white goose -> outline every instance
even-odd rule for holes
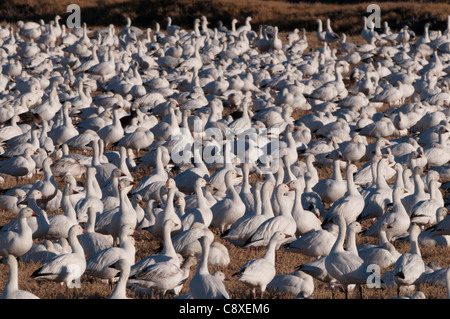
[[[78,240],[77,236],[83,233],[83,228],[79,225],[74,225],[69,232],[69,243],[72,249],[72,253],[66,253],[56,256],[32,273],[31,278],[41,279],[53,281],[61,284],[61,285],[65,284],[67,287],[71,287],[79,280],[84,273],[86,268],[86,261],[83,249]]]
[[[33,245],[32,230],[28,224],[27,219],[37,215],[31,208],[25,207],[20,210],[18,217],[19,224],[17,229],[10,230],[8,231],[0,232],[0,256],[11,255],[15,257],[19,257],[27,252]]]
[[[218,227],[221,233],[230,228],[233,223],[235,222],[245,214],[246,208],[239,194],[235,188],[235,184],[241,176],[234,171],[231,170],[226,173],[225,179],[225,183],[227,188],[227,195],[224,199],[219,201],[211,207],[211,209],[213,216],[211,223],[212,226]]]
[[[19,273],[17,260],[15,256],[9,254],[3,257],[2,262],[8,266],[9,273],[8,274],[8,279],[2,294],[0,297],[2,299],[40,299],[39,297],[32,293],[28,291],[22,290],[19,289]]]
[[[88,207],[88,219],[86,224],[84,228],[86,232],[78,236],[81,246],[82,246],[86,256],[88,258],[92,255],[100,251],[113,246],[113,237],[108,234],[102,234],[95,231],[95,227],[96,217],[97,213],[93,207]]]
[[[52,139],[55,146],[59,146],[63,144],[68,140],[73,137],[79,134],[77,128],[75,127],[69,114],[69,110],[71,106],[70,102],[65,102],[61,109],[61,115],[63,122],[59,125],[53,128],[48,132],[48,136]]]
[[[325,31],[323,30],[322,21],[319,19],[317,19],[318,27],[316,34],[319,41],[324,42],[330,43],[339,40],[339,35],[333,32]]]
[[[48,218],[50,225],[49,229],[46,235],[46,238],[53,239],[58,239],[62,237],[68,238],[69,231],[72,226],[78,224],[76,212],[70,200],[70,195],[78,193],[77,192],[70,183],[67,183],[63,193],[61,204],[64,214],[59,214],[51,216]]]
[[[192,255],[200,258],[202,251],[201,245],[199,239],[204,236],[208,236],[212,242],[214,239],[214,235],[212,231],[199,222],[195,222],[190,228],[177,234],[172,238],[173,246],[176,252],[180,254],[184,257]]]
[[[169,261],[173,263],[178,266],[182,265],[181,264],[179,256],[175,250],[170,234],[172,229],[178,225],[169,219],[164,222],[164,239],[163,247],[162,251],[158,254],[148,256],[135,263],[131,268],[130,276],[150,265],[159,262],[164,262]]]
[[[368,265],[356,254],[352,252],[344,250],[343,244],[344,244],[347,228],[346,220],[343,215],[336,215],[333,220],[335,222],[339,225],[339,234],[337,239],[331,250],[329,255],[325,257],[325,265],[327,272],[343,286],[346,299],[348,299],[348,286],[354,284],[358,285],[363,285],[367,284],[367,281],[370,274],[368,271]],[[362,291],[360,286],[360,293],[362,298]]]
[[[364,200],[363,198],[354,184],[353,175],[357,170],[356,166],[353,164],[349,164],[346,169],[347,191],[344,196],[339,199],[332,204],[330,208],[326,213],[324,217],[325,218],[324,223],[325,224],[329,221],[331,221],[334,216],[340,215],[344,217],[348,224],[353,221],[355,221],[357,217],[362,211],[364,207]]]
[[[190,268],[197,264],[197,259],[193,256],[189,256],[184,262],[181,268],[169,261],[156,263],[148,266],[131,276],[129,278],[130,284],[137,280],[138,285],[143,287],[152,289],[152,296],[154,290],[162,292],[164,294],[165,292],[182,286],[189,276]]]
[[[239,271],[233,274],[232,276],[239,275],[237,280],[242,282],[252,289],[253,298],[256,298],[256,287],[260,290],[261,296],[260,294],[261,300],[268,284],[272,281],[276,274],[275,261],[275,250],[288,238],[292,235],[277,231],[271,237],[266,252],[262,258],[254,259],[247,262],[241,267]]]
[[[338,159],[333,159],[333,170],[332,177],[319,180],[316,185],[312,186],[314,191],[319,194],[324,203],[331,204],[335,202],[345,194],[347,190],[347,185],[345,180],[343,180],[341,173],[341,161]]]
[[[113,109],[113,123],[110,125],[105,126],[101,128],[101,129],[97,131],[98,136],[104,141],[106,148],[110,145],[120,141],[124,136],[124,132],[119,116],[119,108],[117,107]]]
[[[163,211],[155,216],[155,223],[152,229],[152,235],[156,238],[161,241],[163,240],[164,232],[164,227],[165,221],[170,219],[178,225],[171,230],[171,236],[175,235],[181,231],[181,222],[180,218],[176,213],[174,207],[174,200],[175,194],[177,190],[175,182],[173,179],[169,178],[165,183],[165,187],[167,190],[167,197],[165,201]]]
[[[210,274],[208,267],[208,262],[211,240],[205,236],[200,239],[202,247],[202,257],[200,261],[199,265],[195,274],[191,280],[189,285],[189,289],[191,294],[194,299],[229,299],[230,297],[222,281],[218,278]]]
[[[317,214],[311,211],[304,209],[302,203],[302,188],[300,184],[297,180],[293,180],[287,184],[290,188],[294,189],[295,194],[294,203],[292,209],[292,215],[296,223],[297,227],[296,233],[295,233],[297,237],[302,236],[311,232],[321,229],[322,222],[319,218],[318,213]]]
[[[410,251],[401,255],[395,263],[393,272],[397,286],[397,294],[399,297],[401,287],[404,286],[414,285],[425,271],[425,264],[422,258],[418,242],[418,237],[421,231],[419,226],[412,223],[409,231],[410,235],[409,239],[410,241]]]
[[[295,296],[299,296],[301,293],[302,298],[306,298],[311,297],[314,291],[314,284],[313,277],[305,273],[300,270],[296,270],[292,272],[293,273],[276,275],[271,282],[267,285],[266,289],[271,292],[286,292]]]
[[[131,266],[128,260],[123,258],[118,261],[114,264],[114,268],[116,268],[120,273],[119,278],[116,283],[114,289],[109,296],[108,299],[128,299],[126,290]]]
[[[358,255],[368,264],[376,264],[384,269],[392,266],[401,255],[396,249],[388,240],[386,234],[386,230],[392,227],[387,223],[383,222],[378,225],[378,229],[379,245],[377,246],[368,247],[364,248],[360,246],[357,247],[358,251]]]
[[[285,198],[290,189],[286,184],[280,184],[276,190],[276,198],[278,202],[280,207],[280,211],[279,215],[268,219],[260,225],[252,235],[248,239],[245,243],[243,247],[258,247],[267,246],[275,231],[280,231],[287,234],[290,234],[292,238],[295,238],[295,234],[297,226],[295,221],[291,214],[292,209],[287,202]]]
[[[135,262],[135,253],[136,251],[134,238],[131,237],[135,231],[133,227],[125,224],[120,229],[119,237],[120,247],[110,247],[100,251],[95,254],[90,256],[86,261],[86,269],[85,273],[90,276],[108,280],[110,288],[115,277],[119,270],[109,267],[121,259],[126,259],[132,266]]]
[[[314,231],[302,236],[291,242],[286,245],[286,252],[290,252],[297,253],[312,257],[319,259],[323,257],[328,255],[337,238],[339,229],[337,225],[332,223],[325,229],[321,229]]]
[[[202,178],[198,178],[195,183],[195,194],[197,199],[195,207],[185,212],[185,214],[180,218],[182,223],[182,229],[185,230],[189,229],[195,222],[199,222],[203,224],[208,228],[213,218],[213,215],[210,204],[204,195],[202,188],[206,186],[208,182]]]
[[[237,245],[242,245],[254,232],[268,217],[262,214],[262,202],[261,197],[265,197],[273,191],[274,185],[270,182],[264,182],[258,181],[254,183],[252,188],[252,192],[254,199],[254,204],[253,211],[246,216],[246,215],[239,219],[227,230],[221,235],[221,238],[225,239]]]
[[[366,230],[364,236],[377,236],[380,225],[385,222],[392,227],[386,229],[386,233],[387,239],[390,242],[401,236],[405,235],[410,225],[410,219],[408,214],[401,200],[403,195],[406,193],[405,189],[400,187],[395,187],[393,193],[393,202],[392,211],[385,214],[381,217]]]

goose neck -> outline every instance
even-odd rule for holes
[[[199,273],[205,275],[205,274],[209,274],[208,266],[208,262],[210,247],[209,243],[207,240],[203,240],[202,243],[202,255],[198,271]]]
[[[7,282],[5,288],[5,292],[11,292],[16,291],[19,289],[18,282],[18,266],[17,262],[13,256],[9,256],[9,258],[14,260],[9,260],[8,263],[9,273]]]
[[[344,245],[346,233],[347,229],[346,231],[347,226],[344,218],[339,218],[338,221],[339,230],[337,238],[333,246],[332,247],[331,252],[339,252],[344,251],[343,245]]]

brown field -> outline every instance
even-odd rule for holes
[[[227,26],[235,16],[242,22],[247,15],[253,16],[252,26],[262,24],[277,25],[286,32],[296,27],[306,28],[312,47],[315,39],[316,19],[332,18],[334,31],[349,33],[353,42],[360,42],[359,34],[362,27],[361,19],[369,2],[353,4],[293,3],[281,1],[246,0],[241,1],[223,0],[178,0],[160,5],[161,1],[147,0],[81,0],[76,2],[82,7],[82,19],[92,28],[109,24],[123,25],[125,17],[130,16],[134,25],[152,27],[158,21],[164,28],[164,17],[172,16],[174,23],[189,28],[194,17],[205,15],[213,24],[221,19]],[[381,2],[382,20],[388,20],[393,29],[399,29],[405,22],[421,31],[424,22],[433,21],[433,28],[444,30],[446,21],[446,17],[450,12],[450,3],[440,2],[432,3],[410,1],[410,2]],[[0,18],[5,23],[11,23],[20,19],[26,20],[51,19],[57,14],[66,17],[65,8],[72,0],[11,0],[0,3]],[[227,268],[221,269],[231,280],[224,283],[232,298],[249,298],[249,290],[231,275],[252,257],[248,250],[237,247],[220,238],[216,229],[216,240],[224,244],[228,248],[232,262]],[[68,297],[60,292],[59,284],[31,279],[30,275],[41,265],[37,264],[26,264],[19,262],[19,289],[28,290],[43,299],[64,299]],[[81,288],[77,291],[79,299],[106,299],[110,293],[108,285],[94,278],[82,276]],[[311,258],[297,254],[284,252],[281,248],[278,252],[276,264],[277,274],[290,273],[299,265],[309,262]],[[422,257],[426,263],[433,261],[444,267],[450,266],[449,248],[437,247],[421,247]],[[159,245],[152,235],[145,231],[137,235],[137,261],[156,251]],[[385,299],[396,296],[396,290],[364,289],[364,299]],[[421,289],[429,299],[445,299],[446,295],[445,287],[422,285]],[[316,299],[331,299],[331,293],[326,284],[315,280],[315,290],[312,297]],[[2,291],[7,279],[8,273],[6,266],[0,263],[0,291]],[[0,226],[5,224],[15,217],[9,212],[0,210]],[[266,293],[265,298],[279,299],[296,297],[284,294]],[[17,185],[15,179],[8,179],[1,186],[1,191]],[[399,252],[408,252],[409,243],[394,243]],[[331,169],[324,168],[320,170],[320,178],[331,177]],[[358,237],[356,243],[377,243],[372,239]],[[140,171],[134,175],[137,182],[150,172]],[[136,295],[131,290],[128,295],[133,298],[149,298]],[[188,292],[189,281],[186,281],[182,294]],[[360,298],[356,291],[350,294],[350,298]],[[344,298],[343,292],[337,292],[336,298]],[[265,249],[259,251],[258,256],[263,256]],[[191,278],[195,272],[196,267],[192,267]],[[61,212],[48,212],[49,216]],[[21,183],[30,183],[34,180],[26,180]],[[210,273],[217,269],[210,267]],[[173,298],[169,295],[164,298]]]

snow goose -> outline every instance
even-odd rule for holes
[[[332,294],[332,299],[334,299],[336,287],[340,287],[339,283],[337,283],[335,278],[331,277],[326,270],[325,265],[325,261],[326,257],[323,257],[316,259],[305,264],[300,265],[295,268],[298,270],[300,270],[318,280],[322,282],[326,283],[331,290]]]
[[[85,232],[78,236],[79,241],[84,251],[87,258],[100,251],[113,246],[113,237],[108,234],[102,234],[95,231],[95,227],[96,217],[97,213],[93,207],[88,207],[88,219],[86,224],[84,228]]]
[[[107,181],[111,176],[113,170],[117,168],[117,166],[107,161],[102,163],[103,148],[101,146],[101,141],[103,140],[99,139],[91,141],[89,145],[93,148],[93,151],[91,165],[95,170],[95,176],[98,183],[100,187],[103,187]]]
[[[63,177],[66,175],[71,175],[75,177],[75,178],[79,178],[86,173],[86,166],[82,164],[82,158],[77,159],[75,154],[69,154],[68,146],[65,144],[62,145],[63,154],[60,158],[55,160],[55,161],[51,166],[52,172],[54,177]]]
[[[418,203],[423,200],[426,200],[430,198],[430,195],[425,192],[424,182],[421,177],[422,172],[423,174],[423,169],[416,165],[413,169],[414,192],[413,193],[402,198],[402,202],[410,217],[412,213],[412,208]]]
[[[191,255],[195,256],[200,258],[202,251],[201,245],[199,239],[204,236],[209,236],[212,242],[214,239],[214,234],[206,227],[201,223],[195,222],[190,228],[181,232],[172,237],[173,246],[176,252],[180,254],[184,257]]]
[[[45,238],[52,239],[58,239],[62,237],[67,238],[70,228],[74,225],[78,224],[77,219],[76,212],[70,200],[70,195],[78,193],[77,192],[70,183],[66,183],[66,186],[63,192],[63,195],[61,203],[61,207],[64,213],[63,215],[59,214],[51,216],[48,218],[50,226],[48,231]]]
[[[107,147],[112,144],[114,144],[120,141],[124,136],[124,131],[120,121],[119,112],[119,108],[118,106],[114,108],[113,109],[113,124],[102,127],[99,131],[98,129],[97,133],[98,135],[104,142],[105,147]]]
[[[364,236],[376,236],[378,227],[379,228],[381,223],[386,223],[391,226],[385,230],[388,241],[390,242],[400,237],[405,235],[410,225],[410,219],[408,214],[401,200],[402,196],[405,194],[406,190],[400,187],[395,187],[393,193],[393,200],[392,211],[388,212],[379,218],[376,222],[372,224],[369,228],[364,234]]]
[[[9,254],[3,257],[2,262],[8,266],[8,279],[2,294],[0,298],[3,299],[41,299],[30,292],[24,290],[20,290],[18,285],[19,279],[19,272],[17,260],[15,256]]]
[[[357,189],[353,179],[353,174],[358,170],[354,164],[349,164],[346,169],[346,173],[347,191],[344,196],[340,198],[334,202],[326,213],[324,217],[324,224],[325,224],[337,215],[341,215],[346,219],[347,223],[349,223],[356,220],[357,216],[361,213],[364,207],[364,200],[362,196]]]
[[[221,239],[222,238],[231,242],[237,245],[241,246],[248,238],[259,226],[263,222],[268,218],[262,214],[262,202],[261,197],[266,196],[273,191],[274,185],[270,182],[256,181],[252,188],[252,194],[254,198],[254,206],[251,212],[245,215],[232,224],[232,226],[221,235]]]
[[[312,296],[314,289],[314,284],[313,277],[305,273],[300,270],[296,270],[291,273],[276,275],[272,280],[267,286],[266,289],[271,292],[285,292],[297,296],[301,293],[305,299],[306,298]]]
[[[271,237],[266,252],[262,258],[254,259],[247,262],[240,268],[238,272],[234,273],[233,276],[239,275],[237,280],[242,282],[252,289],[253,298],[256,298],[256,288],[260,289],[262,300],[267,285],[272,281],[276,274],[275,263],[275,250],[288,238],[292,236],[277,230]]]
[[[286,245],[286,252],[290,252],[297,253],[312,257],[319,259],[323,257],[328,255],[337,238],[338,233],[339,229],[337,225],[332,223],[325,229],[320,229],[309,233],[298,238],[291,242]]]
[[[329,43],[339,40],[339,35],[333,32],[329,32],[328,30],[324,31],[323,28],[322,21],[319,19],[315,20],[318,24],[318,28],[316,34],[319,41]]]
[[[169,219],[164,222],[164,230],[163,247],[160,253],[150,255],[138,261],[133,265],[132,264],[130,275],[132,275],[143,269],[149,265],[154,264],[160,262],[164,262],[169,261],[173,263],[178,266],[182,265],[181,264],[179,255],[175,250],[172,239],[170,235],[172,229],[178,225]]]
[[[20,155],[24,154],[24,153],[27,148],[31,148],[34,152],[35,151],[40,147],[39,141],[39,137],[40,133],[38,129],[32,129],[31,132],[31,137],[29,141],[29,142],[17,145],[13,147],[8,147],[8,148],[2,155],[2,156],[10,158]]]
[[[12,255],[16,257],[19,257],[28,251],[32,247],[33,241],[32,234],[32,230],[28,224],[27,219],[37,215],[31,208],[25,207],[20,211],[18,216],[19,222],[18,228],[7,231],[0,232],[0,256]]]
[[[341,173],[341,159],[333,159],[333,172],[331,178],[325,178],[318,181],[316,185],[314,185],[312,189],[317,193],[318,193],[324,203],[331,204],[338,200],[340,198],[346,193],[347,189],[346,181],[343,180]]]
[[[378,161],[377,168],[376,183],[375,188],[370,191],[366,194],[364,199],[365,201],[364,207],[361,213],[356,220],[361,221],[367,219],[374,218],[378,218],[382,216],[385,212],[388,204],[392,203],[392,189],[387,183],[384,173],[386,168],[389,163],[386,158],[382,158]]]
[[[141,194],[147,186],[155,182],[164,182],[164,183],[168,180],[169,176],[168,172],[165,170],[164,165],[162,158],[164,150],[167,149],[163,146],[159,146],[156,150],[156,166],[154,171],[150,175],[143,178],[136,187],[132,190],[132,194]],[[177,180],[175,176],[175,183]],[[178,182],[177,186],[178,188]]]
[[[24,190],[18,188],[13,191],[11,195],[7,195],[7,194],[0,195],[0,208],[1,210],[5,210],[11,212],[16,215],[19,213],[24,204],[20,204],[25,198],[27,194]]]
[[[120,202],[117,210],[113,210],[114,212],[111,217],[108,229],[108,233],[112,235],[115,244],[119,238],[120,231],[123,225],[128,225],[134,229],[136,228],[137,222],[137,218],[136,213],[132,206],[130,201],[127,195],[133,182],[129,180],[125,177],[120,180],[118,186]],[[107,213],[104,211],[102,215]]]
[[[290,188],[294,190],[295,194],[294,203],[292,209],[292,215],[296,223],[297,228],[295,234],[297,237],[302,236],[308,233],[321,229],[322,222],[319,218],[318,213],[317,214],[311,211],[304,209],[302,203],[302,186],[297,180],[293,180],[287,184]]]
[[[434,237],[435,236],[446,235],[450,235],[450,217],[447,216],[434,226],[432,226],[431,231]]]
[[[206,186],[208,182],[202,178],[198,178],[195,183],[195,194],[197,199],[195,207],[185,212],[185,214],[180,218],[182,223],[182,229],[185,230],[190,228],[195,222],[199,222],[203,224],[207,227],[209,227],[213,218],[213,215],[210,204],[206,198],[203,192],[202,188]]]
[[[378,225],[378,231],[379,245],[375,246],[367,247],[357,246],[358,254],[367,264],[375,264],[379,265],[383,269],[387,268],[393,265],[399,257],[401,255],[396,249],[388,240],[386,234],[387,229],[392,228],[389,224],[384,221]]]
[[[86,177],[86,190],[85,197],[81,199],[75,204],[74,208],[77,215],[77,219],[79,223],[87,221],[87,215],[88,207],[94,207],[97,213],[99,214],[103,213],[103,203],[99,197],[101,194],[101,189],[98,191],[95,185],[95,181],[96,177],[95,178],[96,169],[93,167],[88,167]]]
[[[361,135],[357,134],[349,141],[344,142],[339,144],[339,148],[332,152],[329,156],[333,156],[333,152],[339,152],[342,157],[340,158],[347,162],[354,163],[358,161],[365,155],[366,151],[366,146],[364,138]]]
[[[280,184],[276,190],[276,198],[279,204],[280,209],[280,213],[276,216],[268,219],[260,225],[252,235],[248,239],[244,244],[244,248],[251,247],[256,247],[267,246],[274,232],[279,231],[289,234],[294,238],[297,226],[295,221],[291,214],[292,209],[287,202],[285,198],[290,189],[286,184]]]
[[[220,267],[224,268],[228,266],[229,265],[231,261],[228,250],[225,245],[224,245],[219,242],[216,241],[211,244],[210,251],[208,259],[208,264],[214,267]]]
[[[361,135],[369,137],[377,137],[375,138],[384,137],[388,137],[392,135],[395,131],[395,127],[392,121],[387,117],[381,117],[380,119],[362,128],[358,133]]]
[[[129,261],[127,259],[123,258],[122,258],[113,265],[109,267],[115,267],[120,273],[119,278],[116,283],[114,289],[109,296],[108,299],[128,299],[126,290],[131,266]]]
[[[18,179],[21,177],[29,177],[35,172],[36,164],[31,156],[35,152],[31,148],[27,148],[24,154],[2,161],[0,167],[0,173],[3,174],[15,177]]]
[[[241,176],[234,171],[231,170],[226,173],[225,179],[225,183],[227,188],[227,194],[225,198],[219,201],[210,208],[213,214],[211,225],[215,227],[218,227],[221,233],[230,228],[233,223],[245,214],[246,208],[239,195],[239,194],[235,188],[235,184]]]
[[[22,135],[23,133],[22,129],[16,124],[20,121],[20,117],[18,115],[14,115],[10,120],[8,125],[3,125],[0,129],[0,142],[3,142],[8,141],[14,137],[16,137]]]
[[[72,249],[72,253],[66,253],[56,256],[36,270],[32,273],[31,278],[42,279],[56,282],[62,285],[65,284],[67,288],[76,287],[81,277],[84,273],[86,268],[86,261],[83,249],[78,240],[77,236],[83,233],[83,228],[79,225],[74,225],[69,232],[69,236],[68,240]]]
[[[421,231],[419,226],[413,223],[412,222],[409,231],[410,251],[401,255],[397,260],[394,266],[393,272],[397,286],[397,295],[400,296],[400,288],[403,286],[415,285],[420,277],[425,271],[425,264],[422,258],[418,242],[418,237]]]
[[[209,255],[211,244],[211,240],[206,236],[204,236],[200,239],[202,247],[202,256],[199,265],[195,274],[191,280],[189,285],[189,289],[191,294],[194,299],[229,299],[230,297],[224,285],[222,280],[210,274],[208,267],[208,263]]]
[[[38,216],[35,218],[27,219],[27,222],[32,231],[32,235],[33,239],[38,238],[44,238],[48,231],[49,227],[49,222],[48,217],[46,211],[39,206],[43,195],[39,190],[33,190],[29,196],[21,203],[25,204],[35,212]],[[20,221],[19,218],[15,218],[7,224],[2,227],[1,232],[8,231],[15,229],[18,229]]]
[[[119,237],[120,247],[110,247],[98,252],[86,259],[86,270],[85,272],[87,275],[107,280],[111,287],[115,276],[118,274],[118,270],[110,267],[112,265],[121,259],[126,259],[132,266],[135,262],[135,240],[131,237],[135,231],[132,226],[124,224],[120,229]]]
[[[173,290],[183,285],[189,276],[190,268],[197,264],[197,259],[193,256],[189,256],[183,263],[181,267],[178,266],[170,262],[161,262],[154,264],[148,266],[133,275],[129,277],[129,282],[132,283],[136,281],[139,286],[152,289],[152,297],[154,290],[164,293],[169,290]]]
[[[48,202],[55,198],[57,194],[58,190],[58,186],[56,182],[51,169],[51,165],[53,162],[52,158],[47,157],[43,160],[42,168],[44,175],[43,179],[34,182],[30,190],[31,191],[35,189],[39,190],[45,197],[42,201],[45,207]]]
[[[370,274],[368,266],[358,255],[353,252],[344,250],[343,246],[347,230],[347,223],[345,217],[342,215],[336,215],[333,219],[339,226],[339,233],[336,241],[331,250],[329,255],[325,257],[325,265],[327,272],[341,284],[344,290],[346,299],[348,299],[348,286],[354,284],[359,285],[361,297],[362,297],[362,292],[361,285],[366,285]]]
[[[428,190],[430,195],[429,199],[417,202],[412,208],[412,211],[410,216],[411,222],[421,226],[432,226],[437,223],[436,216],[436,211],[443,206],[444,206],[444,202],[438,198],[436,192],[439,192],[438,181],[436,178],[430,178],[429,183]]]
[[[427,159],[427,163],[428,167],[433,166],[441,166],[447,164],[450,160],[450,154],[448,146],[448,129],[444,127],[440,127],[438,130],[439,137],[439,141],[437,143],[433,143],[424,147],[424,155]]]
[[[303,209],[308,210],[313,210],[318,213],[322,216],[325,210],[324,206],[323,201],[319,194],[312,189],[313,185],[311,184],[312,176],[311,172],[308,171],[304,173],[305,187],[303,192],[301,198]]]
[[[165,182],[165,187],[167,190],[167,197],[165,201],[163,211],[155,216],[155,224],[152,229],[152,235],[160,241],[162,241],[164,234],[164,225],[166,220],[172,220],[177,226],[171,229],[171,236],[173,236],[180,232],[182,227],[180,217],[176,213],[174,207],[174,200],[175,194],[177,190],[175,180],[170,178]]]
[[[436,225],[423,230],[420,234],[418,238],[419,244],[425,246],[439,246],[446,247],[450,246],[450,235],[441,235],[437,230],[438,227],[435,227],[438,225],[444,220],[449,213],[445,207],[441,207],[436,210]]]
[[[115,71],[115,55],[114,51],[112,47],[110,47],[108,51],[108,59],[102,62],[99,61],[99,63],[92,66],[87,70],[87,72],[101,77],[103,81],[104,84],[107,78],[111,77],[112,73],[113,75]]]
[[[61,108],[62,118],[63,121],[62,124],[52,128],[48,133],[48,136],[52,139],[55,146],[59,146],[63,144],[68,140],[73,137],[79,134],[78,130],[74,125],[69,115],[69,110],[71,107],[71,103],[66,101]]]

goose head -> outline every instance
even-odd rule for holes
[[[36,217],[38,216],[32,209],[28,207],[25,207],[21,209],[18,216],[20,218],[27,218]]]

